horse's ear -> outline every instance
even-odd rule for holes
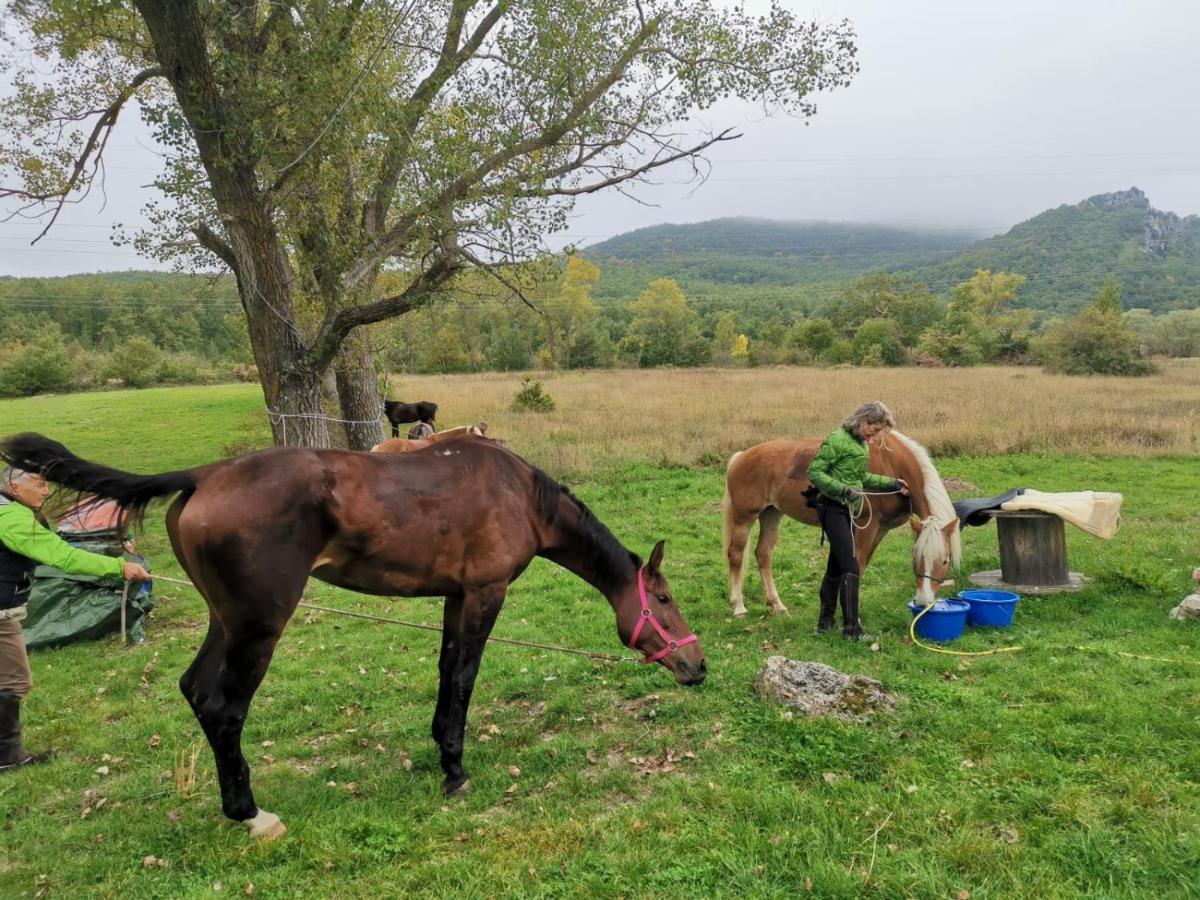
[[[665,541],[659,540],[653,549],[647,564],[647,569],[649,573],[657,573],[660,569],[662,561]]]
[[[959,523],[957,518],[952,519],[941,529],[944,537],[947,544],[949,544],[959,527]]]
[[[918,517],[914,516],[910,518],[910,525],[915,536],[919,536],[923,529],[923,523]]]

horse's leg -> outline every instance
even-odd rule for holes
[[[446,722],[454,668],[457,664],[462,624],[463,598],[459,596],[446,596],[443,613],[442,643],[439,658],[439,669],[440,677],[438,697],[432,723],[431,732],[433,740],[440,746],[446,731]]]
[[[755,551],[756,559],[763,585],[767,604],[774,613],[785,614],[789,611],[781,601],[773,577],[771,566],[773,554],[778,538],[783,513],[775,507],[767,507],[759,516],[759,533]]]
[[[444,683],[442,689],[446,691],[446,707],[444,711],[444,731],[440,740],[441,764],[445,774],[444,789],[447,794],[453,794],[466,786],[467,778],[462,766],[463,745],[467,711],[486,642],[505,598],[507,583],[465,588],[462,604],[461,627],[455,663],[442,676],[444,682],[448,674],[450,683],[448,689]]]
[[[743,594],[744,566],[744,552],[753,523],[758,516],[757,511],[747,516],[736,511],[727,486],[723,502],[723,542],[730,587],[730,600],[733,616],[740,618],[746,615]]]
[[[877,523],[870,523],[863,529],[857,532],[855,536],[855,552],[859,565],[860,577],[865,571],[866,567],[886,533],[885,529],[881,528]]]
[[[399,425],[396,421],[391,421],[391,433],[393,438],[399,438]]]
[[[300,599],[307,576],[307,566],[281,579],[276,571],[269,577],[227,558],[219,571],[210,566],[192,566],[204,571],[198,585],[208,599],[211,615],[209,633],[196,659],[181,680],[181,686],[212,748],[217,768],[224,815],[247,826],[253,837],[272,840],[287,831],[276,815],[258,808],[251,789],[249,768],[241,749],[241,736],[251,701],[269,666],[278,638]]]

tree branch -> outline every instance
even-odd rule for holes
[[[431,299],[442,285],[463,268],[455,260],[438,253],[431,265],[411,282],[402,293],[367,304],[349,307],[328,314],[312,342],[309,356],[311,364],[320,372],[332,362],[342,341],[354,328],[374,323],[403,314]]]
[[[238,270],[237,260],[232,248],[229,244],[207,225],[203,223],[199,223],[189,226],[199,243],[223,261],[236,276]]]
[[[389,198],[394,191],[416,129],[442,88],[477,51],[507,9],[507,3],[502,0],[492,7],[460,48],[459,43],[466,16],[477,0],[456,0],[451,10],[443,43],[437,64],[413,92],[398,120],[392,142],[384,156],[376,186],[369,204],[371,214],[363,219],[374,229],[382,227],[390,206]]]
[[[373,251],[366,255],[343,276],[347,287],[351,287],[368,272],[406,243],[411,230],[424,212],[432,208],[441,208],[467,196],[472,187],[493,171],[519,157],[553,145],[573,128],[593,104],[623,76],[646,42],[656,32],[660,19],[651,20],[636,34],[608,72],[579,97],[560,121],[547,127],[537,135],[495,152],[466,174],[454,180],[429,202],[408,212],[377,242]]]
[[[65,205],[70,194],[79,184],[89,161],[94,156],[93,175],[102,161],[102,155],[123,106],[143,83],[153,78],[165,76],[165,70],[157,66],[142,70],[133,77],[106,109],[96,110],[100,115],[81,152],[66,183],[60,190],[41,195],[35,195],[19,189],[0,189],[0,197],[17,196],[36,202],[42,202],[58,198],[50,220],[30,244],[36,244],[52,227]]]

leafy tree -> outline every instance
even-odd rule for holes
[[[204,268],[218,262],[234,274],[268,409],[297,417],[275,431],[275,441],[325,446],[330,440],[321,411],[321,376],[333,366],[351,447],[368,447],[381,436],[373,361],[363,327],[410,311],[448,292],[456,275],[475,266],[504,277],[504,264],[538,254],[545,235],[564,228],[575,197],[639,180],[660,167],[701,156],[712,145],[736,137],[729,129],[685,140],[680,123],[724,97],[740,97],[807,118],[815,113],[811,93],[847,84],[858,68],[849,24],[804,24],[775,4],[761,17],[706,1],[596,3],[585,0],[449,0],[399,5],[387,0],[298,0],[289,4],[244,0],[24,1],[10,5],[9,39],[31,45],[34,53],[8,54],[16,69],[15,92],[0,104],[0,152],[8,194],[57,212],[92,185],[112,129],[135,94],[168,157],[149,211],[157,227],[131,238],[142,250]],[[57,60],[49,80],[33,74],[38,59]]]
[[[596,265],[577,255],[569,255],[558,296],[542,301],[546,326],[547,342],[555,364],[564,368],[580,367],[572,363],[572,351],[596,317],[597,308],[590,298],[591,290],[600,279],[600,270]],[[596,356],[594,345],[590,355]]]
[[[720,314],[715,325],[712,347],[712,358],[715,365],[722,366],[732,365],[735,347],[738,337],[734,318],[732,313],[727,311]]]
[[[460,329],[454,323],[448,323],[437,329],[421,354],[421,371],[443,373],[465,372],[470,368],[470,360],[463,348],[463,337]]]
[[[814,358],[819,358],[827,354],[835,340],[836,336],[832,322],[828,319],[818,317],[799,323],[794,330],[794,340],[798,347],[807,352]]]
[[[900,338],[900,330],[894,321],[884,318],[873,318],[865,321],[859,326],[851,343],[852,358],[858,365],[875,366],[894,366],[903,364],[906,358],[905,351]]]
[[[970,339],[978,348],[982,360],[986,362],[1013,361],[1021,357],[1027,349],[1032,331],[1032,316],[1029,311],[1012,309],[1020,289],[1026,282],[1024,275],[980,269],[970,279],[957,285],[952,291],[949,306],[950,311],[960,314],[970,320],[970,325],[959,329],[959,334]]]
[[[633,305],[634,317],[623,343],[626,349],[635,353],[639,365],[646,367],[670,365],[679,366],[693,364],[698,354],[696,344],[702,342],[695,324],[695,312],[688,307],[686,299],[673,279],[658,279],[652,282]]]
[[[1082,309],[1073,317],[1050,328],[1040,343],[1041,356],[1047,371],[1071,374],[1146,375],[1155,369],[1141,354],[1136,334],[1121,315],[1120,284],[1110,279],[1104,283],[1092,304]]]
[[[60,329],[56,325],[48,328],[32,342],[28,344],[17,342],[0,355],[0,394],[7,396],[28,396],[40,393],[64,390],[71,384],[72,370]]]
[[[105,372],[106,377],[121,379],[128,387],[141,388],[150,386],[159,382],[164,359],[162,352],[146,337],[139,335],[133,335],[115,347],[109,356]]]

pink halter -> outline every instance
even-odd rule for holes
[[[647,655],[641,662],[645,664],[657,662],[678,648],[698,640],[696,634],[691,634],[679,640],[674,640],[655,618],[649,606],[645,589],[642,569],[638,568],[638,585],[641,608],[637,625],[634,630],[628,646],[632,649],[637,650],[636,644],[641,631],[646,622],[650,623],[666,645],[663,649],[651,655]]]

